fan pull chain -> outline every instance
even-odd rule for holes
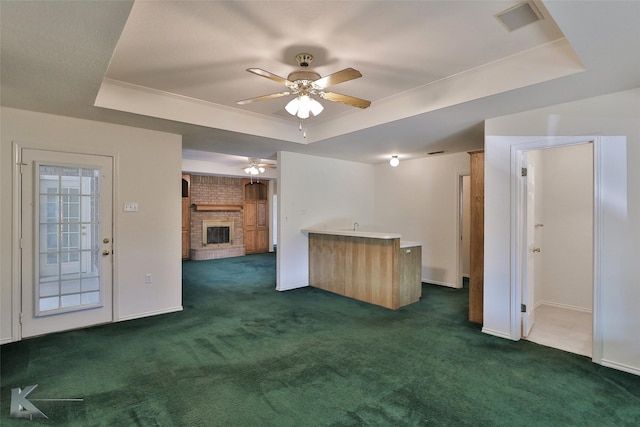
[[[306,130],[304,126],[303,125],[303,119],[300,119],[299,124],[299,131],[303,132],[303,138],[306,138],[307,136]]]

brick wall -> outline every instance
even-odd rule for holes
[[[191,175],[191,204],[243,205],[243,195],[242,178],[236,178],[211,176]],[[202,249],[202,220],[228,220],[234,222],[234,245],[243,245],[243,216],[242,211],[230,211],[198,212],[191,210],[191,249]]]

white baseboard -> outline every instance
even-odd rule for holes
[[[592,309],[586,308],[570,305],[558,303],[547,301],[540,301],[540,302],[536,304],[535,308],[540,307],[538,306],[545,305],[560,308],[566,309],[583,312],[588,313],[592,313]]]
[[[601,362],[602,365],[608,367],[618,370],[633,374],[640,376],[640,368],[634,367],[627,365],[614,362],[603,359]]]
[[[184,307],[180,306],[176,306],[178,307],[174,307],[166,309],[135,314],[126,316],[119,317],[115,322],[125,321],[154,316],[159,315],[182,311]]]
[[[443,282],[436,281],[428,279],[423,278],[420,280],[424,283],[429,284],[433,284],[437,285],[442,286],[459,289],[462,288],[454,284]]]
[[[126,316],[121,317],[113,321],[113,323],[118,322],[131,320],[148,317],[176,312],[184,310],[182,306],[156,311],[142,313]],[[11,338],[2,338],[0,341],[0,345],[10,343],[15,341]],[[97,325],[86,325],[81,328],[86,328],[91,327]]]
[[[501,338],[517,341],[517,340],[512,339],[511,335],[499,331],[493,330],[483,327],[482,329],[482,333],[483,333]]]
[[[280,288],[276,287],[276,290],[279,291],[287,291],[301,288],[305,287],[309,287],[311,285],[305,284],[301,284],[303,285],[297,285],[289,286],[284,288]]]
[[[14,338],[10,337],[8,338],[4,338],[0,339],[0,345],[7,344],[15,341],[12,339]]]

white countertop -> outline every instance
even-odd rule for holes
[[[300,230],[305,233],[309,233],[344,236],[369,238],[384,239],[400,239],[402,235],[395,233],[390,233],[366,231],[355,231],[351,229],[319,229],[309,228]],[[422,246],[421,242],[405,241],[400,240],[400,248],[405,248]]]
[[[418,242],[408,241],[402,241],[401,239],[400,244],[400,248],[406,248],[422,246],[422,243]]]
[[[384,239],[397,239],[401,238],[401,235],[396,233],[372,232],[373,231],[355,231],[352,229],[316,229],[310,228],[308,229],[302,229],[301,231],[306,233],[310,233],[331,235],[335,235],[357,237],[371,238]]]

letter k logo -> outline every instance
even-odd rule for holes
[[[29,419],[38,418],[49,418],[27,399],[27,396],[36,389],[38,385],[35,385],[29,385],[22,390],[19,388],[12,389],[10,408],[10,417],[15,418],[25,418]]]

